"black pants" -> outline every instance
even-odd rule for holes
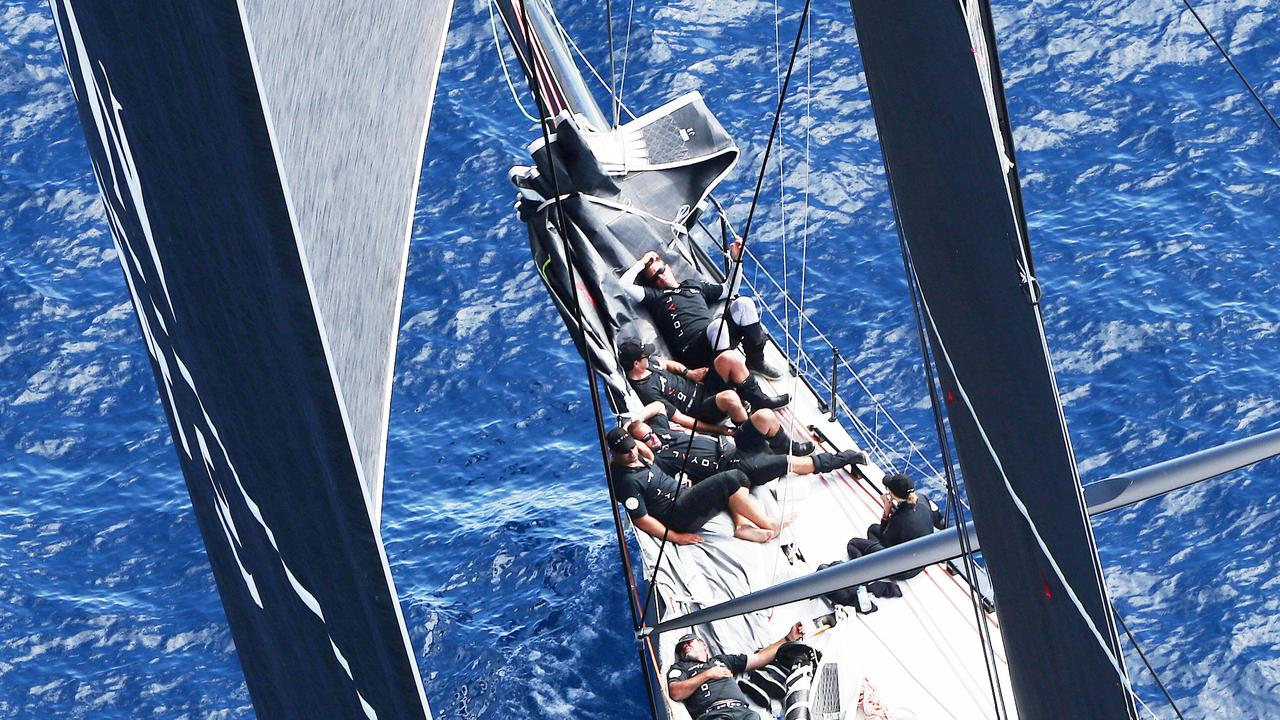
[[[877,523],[869,526],[867,530],[867,538],[852,538],[847,545],[847,551],[851,560],[865,555],[885,549],[880,540],[881,526]],[[922,567],[889,576],[894,580],[909,580],[923,571]]]
[[[851,539],[847,545],[847,551],[850,559],[855,559],[864,555],[883,550],[884,546],[881,544],[879,535],[881,526],[877,523],[868,527],[865,539],[856,537]]]
[[[729,498],[741,488],[750,488],[751,484],[746,474],[739,470],[728,470],[716,474],[680,492],[672,508],[661,521],[672,529],[681,532],[697,532],[716,515],[729,509]]]
[[[759,720],[759,715],[753,710],[748,707],[729,707],[727,708],[716,708],[709,710],[698,717],[697,720]]]
[[[758,453],[745,454],[739,451],[729,461],[730,465],[744,472],[747,476],[753,488],[785,476],[789,469],[789,456]]]

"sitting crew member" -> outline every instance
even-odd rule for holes
[[[945,519],[936,504],[926,497],[916,492],[914,482],[904,474],[894,474],[886,477],[882,483],[889,491],[881,496],[883,509],[881,521],[868,527],[866,539],[856,537],[850,540],[847,547],[848,553],[852,559],[931,534],[936,529],[945,529]],[[891,576],[896,580],[910,579],[921,572],[922,567]]]
[[[654,345],[635,339],[625,339],[618,344],[618,357],[631,386],[644,404],[659,401],[667,406],[670,419],[698,431],[721,433],[725,430],[717,425],[727,416],[736,426],[747,422],[749,415],[737,392],[731,388],[715,392],[703,382],[707,373],[707,368],[690,369],[678,361],[653,358]]]
[[[709,304],[731,297],[730,286],[701,280],[677,281],[671,268],[652,250],[643,256],[621,276],[619,281],[630,298],[646,308],[668,345],[682,362],[692,367],[712,367],[725,383],[737,390],[742,399],[756,407],[781,407],[791,400],[787,394],[772,398],[764,393],[751,375],[752,370],[773,379],[781,378],[781,372],[767,364],[764,357],[766,336],[754,303],[750,298],[736,297],[728,303],[728,318],[713,315]],[[733,251],[740,256],[741,244],[735,242]],[[740,339],[746,356],[735,349]]]
[[[750,481],[742,471],[732,470],[715,474],[694,485],[685,486],[654,463],[653,455],[648,446],[637,444],[624,428],[614,427],[605,437],[612,456],[611,472],[616,496],[626,509],[634,525],[646,533],[660,540],[664,537],[679,545],[701,543],[703,538],[696,532],[720,512],[728,511],[733,519],[736,537],[753,542],[766,542],[776,537],[783,524],[770,519],[750,494]]]
[[[785,476],[788,472],[799,475],[830,471],[842,466],[867,462],[866,455],[850,450],[835,454],[819,453],[809,458],[764,452],[763,446],[758,452],[743,452],[741,445],[725,447],[721,440],[697,433],[690,434],[671,427],[660,403],[653,403],[626,427],[632,437],[650,448],[659,467],[673,475],[684,472],[696,482],[726,470],[737,469],[745,472],[753,488]],[[748,426],[738,433],[739,440],[746,434],[760,432],[753,426]],[[784,454],[787,446],[785,434],[778,433],[774,436],[783,438],[781,449]],[[812,451],[812,443],[806,443]]]
[[[684,703],[692,720],[758,720],[758,716],[734,679],[735,675],[762,668],[773,661],[779,648],[786,642],[802,639],[805,634],[803,623],[797,622],[783,638],[749,655],[740,654],[711,656],[706,642],[693,634],[685,634],[676,643],[676,660],[667,672],[667,687],[672,700]]]

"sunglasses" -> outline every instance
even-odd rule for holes
[[[650,439],[654,437],[654,435],[652,432],[648,432],[640,438],[640,442],[645,442],[647,443]]]

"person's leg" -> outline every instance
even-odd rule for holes
[[[753,488],[784,477],[789,471],[789,458],[785,456],[768,454],[743,454],[740,450],[737,456],[739,468],[748,476],[750,483]]]
[[[872,541],[878,544],[882,544],[880,536],[881,530],[881,525],[878,523],[874,523],[867,528],[867,538]]]
[[[825,473],[857,462],[862,455],[859,451],[847,450],[836,453],[820,453],[807,457],[791,457],[791,472],[800,475],[816,473]]]
[[[750,369],[772,379],[782,378],[782,371],[768,364],[765,358],[765,347],[767,343],[767,336],[761,324],[755,302],[749,297],[738,297],[728,304],[730,318],[736,330],[741,334],[746,366]]]
[[[850,540],[847,545],[847,552],[851,560],[865,555],[883,549],[877,542],[864,538],[859,538],[855,537]]]
[[[727,416],[736,424],[740,425],[746,422],[749,416],[737,392],[731,389],[718,392],[713,399],[714,405],[717,410]]]
[[[730,509],[730,497],[738,490],[749,486],[749,480],[741,471],[732,470],[715,474],[681,491],[677,497],[670,513],[664,522],[672,528],[684,532],[696,532],[718,513]]]
[[[717,354],[713,364],[715,372],[730,386],[735,388],[740,398],[755,409],[782,407],[789,403],[790,397],[787,393],[775,397],[767,395],[747,368],[743,355],[736,350],[730,349]]]
[[[797,441],[791,438],[784,430],[781,422],[775,413],[767,409],[761,409],[752,414],[752,422],[766,438],[771,451],[780,455],[791,455],[802,456],[812,454],[816,446],[810,441]]]
[[[741,476],[741,485],[728,499],[729,508],[734,512],[758,527],[776,532],[781,529],[781,524],[777,520],[771,519],[757,501],[750,494],[750,482],[745,473],[733,469],[727,473],[735,473]]]

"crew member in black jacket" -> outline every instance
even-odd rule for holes
[[[881,521],[868,527],[866,538],[854,538],[849,541],[847,548],[850,558],[855,559],[863,555],[931,534],[936,529],[945,528],[945,518],[933,501],[915,491],[915,484],[907,475],[894,474],[884,478],[884,485],[888,491],[881,496],[883,511]],[[916,576],[922,569],[915,569],[892,576],[897,580],[904,580]]]

